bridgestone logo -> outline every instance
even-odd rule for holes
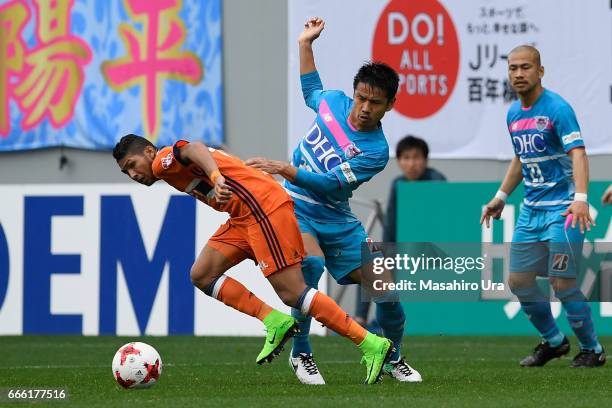
[[[553,255],[552,269],[553,271],[562,272],[567,270],[569,261],[569,255],[567,254],[558,253]]]

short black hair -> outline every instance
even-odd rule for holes
[[[354,78],[353,84],[353,88],[355,91],[359,83],[363,83],[371,87],[375,87],[383,90],[386,94],[388,101],[392,101],[394,99],[398,89],[399,83],[399,77],[395,70],[383,62],[370,61],[361,66]]]
[[[113,150],[113,156],[117,162],[122,159],[129,153],[131,154],[136,153],[142,153],[147,146],[151,146],[156,149],[155,145],[147,139],[143,137],[132,134],[128,134],[123,136],[120,140],[115,146]]]
[[[413,149],[417,149],[421,151],[426,159],[428,158],[429,150],[428,144],[423,139],[410,135],[408,135],[399,141],[396,147],[396,158],[399,158],[403,152]]]

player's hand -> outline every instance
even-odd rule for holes
[[[505,205],[505,202],[499,198],[495,197],[484,207],[480,221],[481,226],[485,222],[487,228],[490,228],[490,218],[492,217],[495,219],[500,219],[503,209]]]
[[[325,22],[321,18],[317,17],[312,17],[307,20],[304,24],[304,29],[298,38],[298,43],[311,43],[318,38],[325,26]]]
[[[225,183],[225,178],[221,175],[216,178],[214,185],[215,197],[218,204],[224,204],[228,202],[232,197],[232,193],[229,189]]]
[[[581,234],[584,234],[585,230],[590,231],[591,226],[595,226],[595,224],[589,213],[589,207],[588,203],[581,201],[573,201],[572,203],[562,215],[566,218],[569,214],[573,214],[573,216],[571,224],[571,228],[575,228],[578,223],[580,230]]]
[[[271,160],[261,157],[257,157],[246,160],[245,165],[255,168],[270,174],[280,174],[286,167],[287,163],[281,161]]]
[[[612,204],[612,184],[611,184],[604,193],[602,197],[602,204]]]

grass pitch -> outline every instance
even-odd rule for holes
[[[339,337],[313,338],[315,356],[328,385],[316,387],[300,385],[288,365],[286,351],[270,365],[258,366],[254,362],[264,338],[216,337],[145,337],[137,338],[103,337],[26,336],[22,337],[0,337],[0,390],[27,388],[67,388],[69,400],[60,402],[24,402],[6,403],[5,396],[0,405],[20,407],[28,406],[121,407],[224,407],[344,407],[373,406],[456,407],[495,406],[507,407],[556,406],[604,407],[612,402],[612,364],[596,369],[569,369],[570,358],[552,361],[545,368],[525,369],[518,366],[518,360],[526,355],[538,340],[534,337],[407,337],[403,349],[410,363],[422,373],[425,382],[418,384],[401,384],[387,377],[379,385],[367,386],[361,384],[365,376],[365,368],[359,364],[360,354],[352,344]],[[115,383],[111,370],[111,360],[116,350],[125,343],[137,340],[153,345],[160,353],[164,366],[159,383],[149,390],[123,390]],[[577,352],[577,343],[572,339],[571,357]],[[601,339],[604,346],[612,343],[611,337]]]

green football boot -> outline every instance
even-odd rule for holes
[[[387,363],[394,350],[393,343],[391,340],[368,333],[366,337],[359,346],[363,353],[361,363],[366,365],[366,378],[364,382],[366,384],[373,384],[379,382],[382,376],[385,363]]]
[[[263,322],[266,328],[267,333],[264,346],[257,357],[256,362],[261,365],[265,362],[271,362],[283,349],[284,344],[292,337],[299,332],[299,326],[297,321],[292,317],[273,309],[264,319]]]

